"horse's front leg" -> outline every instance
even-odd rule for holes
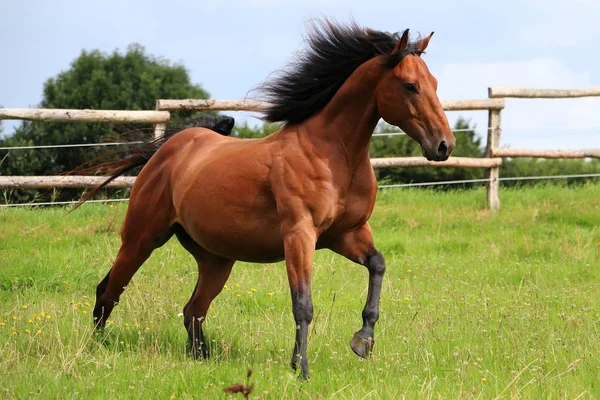
[[[350,345],[354,352],[360,357],[367,358],[370,354],[374,345],[374,327],[379,317],[379,306],[382,280],[385,272],[385,261],[382,255],[374,247],[372,231],[368,223],[364,223],[361,227],[338,238],[331,247],[332,250],[359,264],[364,265],[368,269],[369,275],[368,293],[366,303],[362,313],[363,325],[361,329],[353,335]]]
[[[316,240],[316,233],[314,227],[310,222],[304,223],[294,223],[288,228],[282,229],[285,249],[285,257],[287,273],[291,292],[293,312],[296,325],[295,342],[291,363],[295,371],[300,363],[302,377],[308,379],[307,341],[308,329],[313,317],[313,307],[311,295],[311,272]]]

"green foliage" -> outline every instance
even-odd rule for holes
[[[71,65],[69,69],[46,81],[40,108],[147,110],[154,110],[156,98],[208,98],[208,93],[200,86],[192,83],[188,72],[183,65],[174,64],[146,53],[144,48],[138,45],[130,45],[124,55],[115,50],[112,54],[106,54],[96,50],[90,52],[84,51]],[[36,122],[24,121],[9,138],[0,139],[0,146],[54,145],[63,144],[98,143],[132,129],[128,126],[97,123],[66,123]],[[100,148],[64,148],[57,149],[0,151],[0,160],[7,156],[2,165],[2,175],[53,175],[67,172],[98,155]],[[174,113],[174,118],[184,118],[187,113]],[[153,127],[147,126],[143,128],[149,131]]]
[[[378,249],[385,255],[388,266],[382,287],[380,319],[375,329],[375,345],[372,359],[360,360],[347,346],[352,335],[362,324],[361,312],[367,295],[367,270],[328,250],[317,250],[312,270],[314,317],[310,332],[308,353],[312,380],[302,383],[289,367],[295,329],[285,265],[237,263],[225,288],[210,306],[204,328],[214,356],[210,361],[193,361],[186,353],[187,336],[179,314],[195,287],[197,265],[175,238],[153,253],[127,287],[104,332],[94,332],[92,317],[96,287],[114,260],[120,244],[119,231],[127,206],[87,204],[69,215],[63,207],[44,209],[0,209],[0,361],[0,389],[5,399],[42,398],[75,398],[242,399],[242,395],[227,397],[222,388],[245,380],[247,368],[254,370],[250,382],[256,386],[249,399],[551,399],[600,398],[598,328],[600,316],[600,253],[597,246],[600,239],[600,183],[571,188],[552,186],[501,190],[502,209],[495,213],[485,211],[485,190],[480,189],[443,192],[420,189],[380,190],[371,222]]]
[[[596,159],[589,160],[571,159],[538,159],[516,158],[514,159],[504,159],[500,172],[500,177],[554,176],[561,175],[593,174],[600,173],[600,160]],[[525,181],[509,181],[503,182],[503,185],[509,186],[516,185],[520,186],[527,185],[539,184],[543,181],[537,180],[527,180]],[[586,180],[579,178],[569,178],[553,181],[556,183],[565,184],[582,184]]]
[[[232,136],[235,136],[241,138],[259,138],[270,135],[275,132],[281,128],[281,123],[266,123],[252,127],[246,122],[241,126],[235,126],[232,132]]]

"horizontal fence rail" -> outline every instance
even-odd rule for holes
[[[0,188],[9,189],[42,189],[65,188],[88,188],[98,185],[108,178],[100,176],[0,176]],[[118,177],[106,185],[107,188],[124,188],[131,187],[135,181],[135,177]]]
[[[492,153],[494,157],[517,158],[517,157],[536,158],[549,158],[553,159],[562,158],[600,158],[600,149],[574,150],[541,150],[500,148],[502,149],[494,149]]]
[[[566,98],[593,97],[600,96],[600,87],[576,89],[546,89],[524,88],[494,87],[490,87],[488,90],[488,97],[491,98]]]
[[[157,110],[164,111],[187,110],[187,111],[198,110],[240,111],[261,112],[269,103],[251,100],[206,100],[196,99],[166,100],[162,99],[157,101]],[[445,111],[462,111],[504,109],[505,103],[503,99],[476,99],[474,100],[449,100],[441,101],[442,106]]]
[[[450,157],[448,160],[440,162],[429,161],[423,157],[398,157],[396,158],[372,158],[371,163],[374,169],[397,167],[448,167],[471,168],[486,168],[499,167],[502,163],[502,158],[480,158],[458,157]]]
[[[0,108],[0,120],[9,119],[67,122],[118,122],[141,123],[165,123],[169,121],[170,117],[170,113],[165,111],[133,111],[111,110],[82,110],[60,109],[8,109]]]
[[[107,178],[100,176],[76,176],[71,175],[67,176],[0,176],[0,188],[11,189],[41,189],[64,188],[87,188],[95,186],[102,182]],[[428,166],[443,167],[484,168],[488,168],[501,165],[502,159],[498,158],[490,159],[474,158],[450,157],[447,161],[441,162],[435,162],[429,161],[422,157],[403,157],[399,158],[376,158],[370,159],[374,169],[397,167],[424,167]],[[132,186],[135,181],[135,177],[118,177],[105,186],[108,188],[127,188]]]

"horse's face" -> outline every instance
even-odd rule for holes
[[[377,106],[380,116],[388,123],[399,127],[421,145],[423,154],[428,160],[443,161],[449,157],[455,145],[455,139],[437,95],[437,81],[419,54],[425,50],[431,35],[416,44],[416,53],[405,55],[395,67],[385,71],[380,80],[377,89]],[[408,44],[408,29],[392,53],[406,51]]]

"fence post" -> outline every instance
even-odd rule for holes
[[[154,138],[155,140],[163,136],[166,130],[166,123],[158,123],[154,125]],[[156,103],[156,110],[159,110],[159,100],[157,100]]]
[[[493,151],[500,147],[501,129],[501,109],[490,109],[488,116],[488,130],[486,152],[486,157],[490,158],[494,157]],[[494,211],[500,209],[499,188],[499,167],[494,167],[487,170],[487,178],[491,180],[486,184],[487,190],[487,206],[489,209]]]

